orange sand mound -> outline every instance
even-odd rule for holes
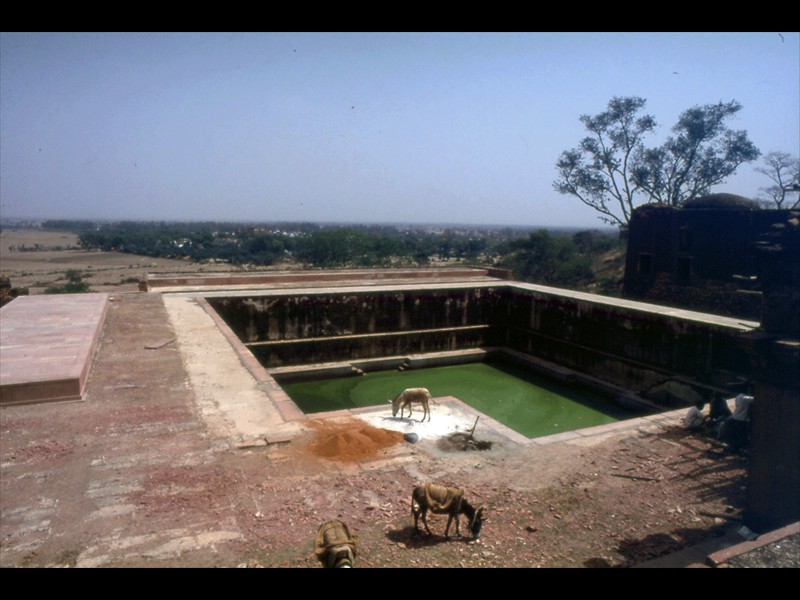
[[[401,432],[385,430],[373,427],[361,421],[354,421],[349,423],[328,424],[317,422],[311,424],[317,431],[315,438],[309,444],[309,449],[314,455],[340,461],[357,461],[375,456],[383,449],[398,444],[404,439]]]

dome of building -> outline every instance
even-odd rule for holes
[[[718,193],[714,194],[710,194],[689,200],[681,206],[685,209],[759,209],[758,203],[751,199],[743,196],[726,193]]]

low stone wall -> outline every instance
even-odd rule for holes
[[[503,279],[510,279],[510,271],[491,268],[463,268],[450,267],[446,268],[411,269],[363,269],[317,270],[280,272],[236,273],[182,274],[148,274],[140,284],[141,292],[168,287],[209,287],[275,285],[293,285],[346,282],[356,279],[363,281],[389,281],[401,279],[420,280],[481,277],[487,276]]]

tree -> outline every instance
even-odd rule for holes
[[[616,246],[620,246],[620,240],[618,234],[611,234],[594,230],[583,230],[575,233],[572,237],[572,242],[579,254],[588,255],[607,251]]]
[[[637,187],[648,193],[655,202],[675,207],[680,206],[689,200],[709,194],[711,186],[723,183],[743,163],[755,160],[761,153],[749,139],[745,131],[733,131],[725,125],[725,121],[740,111],[742,107],[737,101],[693,107],[683,113],[672,130],[674,134],[659,148],[643,151],[641,156],[637,157],[634,169],[634,180]]]
[[[249,237],[245,243],[243,244],[249,261],[262,265],[272,265],[284,254],[284,245],[274,235],[259,233]]]
[[[70,269],[65,274],[64,278],[68,280],[68,282],[61,286],[50,286],[45,289],[44,294],[50,294],[86,293],[91,291],[88,283],[84,281],[81,272],[75,269]]]
[[[611,224],[626,226],[634,209],[637,191],[632,178],[633,158],[642,150],[644,135],[654,130],[656,123],[651,115],[636,116],[646,103],[644,99],[636,97],[614,97],[609,103],[606,111],[595,116],[583,115],[579,118],[591,135],[582,140],[579,147],[563,152],[556,165],[561,177],[554,184],[555,189],[561,193],[575,196],[582,202],[601,213],[601,220]]]
[[[500,245],[499,251],[505,255],[499,265],[504,268],[511,268],[516,279],[550,285],[572,287],[591,282],[594,278],[591,266],[591,258],[579,255],[575,245],[569,237],[552,235],[546,230],[540,230],[529,234],[527,238],[514,239]]]
[[[743,107],[736,101],[694,107],[682,113],[669,138],[660,147],[648,149],[644,144],[645,135],[655,130],[656,120],[650,115],[639,116],[647,101],[637,97],[614,98],[609,102],[607,110],[595,116],[584,115],[579,118],[591,135],[583,139],[578,148],[563,152],[556,165],[560,176],[554,183],[555,189],[564,195],[572,195],[601,214],[600,220],[626,228],[634,208],[644,197],[647,201],[672,206],[681,206],[687,201],[709,193],[711,187],[724,182],[744,162],[755,160],[760,153],[744,131],[733,131],[725,125],[726,120],[738,113]]]
[[[784,208],[793,209],[800,206],[800,159],[796,158],[785,152],[773,151],[764,156],[764,166],[756,167],[756,171],[765,175],[773,181],[774,185],[760,189],[764,194],[758,198],[765,207],[770,207],[774,204],[776,208],[780,209]],[[793,203],[790,195],[797,194]]]
[[[365,249],[368,245],[368,240],[362,232],[352,227],[326,229],[305,238],[298,252],[298,256],[301,261],[320,267],[330,267],[351,265],[359,261],[365,253]]]

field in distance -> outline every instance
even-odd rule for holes
[[[0,276],[9,278],[13,288],[28,288],[30,294],[41,294],[48,286],[63,285],[66,281],[65,273],[71,270],[78,271],[94,292],[118,292],[138,290],[138,282],[148,273],[205,272],[233,270],[230,264],[199,264],[189,261],[141,256],[119,252],[87,251],[79,247],[77,234],[72,233],[27,229],[13,230],[4,228],[0,233]]]

